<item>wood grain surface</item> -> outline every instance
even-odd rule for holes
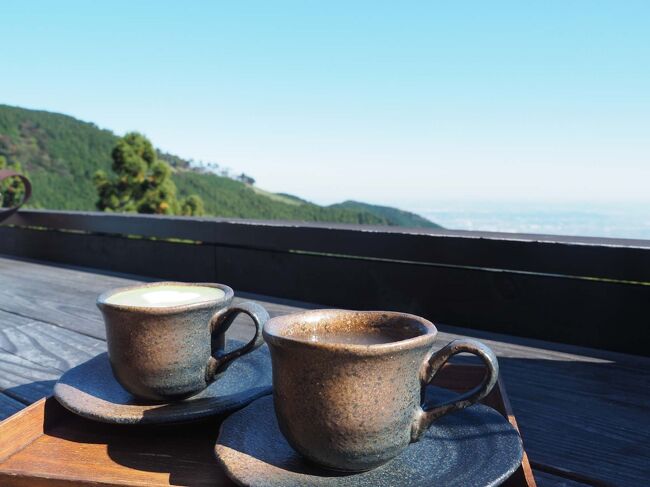
[[[647,418],[650,410],[650,359],[642,357],[461,328],[440,325],[439,347],[456,337],[471,336],[482,340],[497,352],[502,373],[531,461],[541,475],[537,485],[577,487],[581,484],[555,473],[563,470],[574,472],[597,485],[646,486],[650,477],[650,423]],[[63,371],[105,349],[103,323],[94,303],[97,295],[104,290],[137,282],[143,278],[54,265],[9,258],[0,258],[0,412],[0,417],[6,417],[21,407],[49,394],[55,381]],[[316,305],[236,292],[239,299],[254,299],[266,306],[271,315],[285,314]],[[240,316],[231,330],[230,337],[242,339],[252,331],[246,318]]]

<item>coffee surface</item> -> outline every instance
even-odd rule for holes
[[[169,307],[217,300],[222,298],[226,294],[221,289],[206,286],[178,285],[163,285],[157,286],[144,287],[116,293],[108,298],[106,302],[110,304],[144,307]]]
[[[310,334],[296,334],[290,336],[307,341],[312,342],[340,344],[373,345],[391,343],[411,338],[418,335],[411,330],[406,330],[399,327],[371,327],[367,328],[350,330],[316,330]]]

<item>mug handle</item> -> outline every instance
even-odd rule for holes
[[[492,350],[479,341],[470,339],[458,339],[451,342],[437,352],[431,355],[424,363],[421,370],[422,397],[424,397],[424,389],[433,379],[437,373],[450,358],[457,354],[465,352],[471,353],[480,357],[486,366],[486,373],[481,384],[453,399],[438,405],[423,405],[412,426],[411,435],[411,441],[417,441],[434,421],[444,415],[470,406],[487,396],[497,382],[499,370],[498,361]]]
[[[210,322],[211,335],[220,334],[225,334],[238,314],[244,313],[251,317],[255,325],[255,335],[249,342],[241,347],[227,353],[222,350],[217,351],[217,353],[209,358],[206,370],[206,382],[210,383],[214,381],[217,374],[222,372],[236,359],[241,356],[251,352],[260,347],[264,342],[262,332],[264,325],[269,320],[269,313],[260,305],[252,301],[248,301],[220,310],[214,314]]]

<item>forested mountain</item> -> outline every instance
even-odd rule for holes
[[[119,138],[112,132],[63,114],[0,105],[0,156],[4,156],[9,164],[19,161],[28,173],[34,188],[29,207],[74,210],[96,210],[97,195],[92,179],[97,170],[111,171],[111,152]],[[420,216],[393,208],[350,202],[329,206],[319,206],[291,195],[270,193],[232,178],[194,169],[189,161],[175,155],[159,152],[158,157],[166,161],[174,168],[173,179],[178,189],[179,197],[197,193],[203,200],[206,213],[216,216],[265,219],[288,219],[292,220],[430,227],[437,226]]]
[[[92,182],[93,173],[100,168],[110,172],[111,164],[111,152],[118,138],[110,131],[100,129],[93,124],[82,122],[65,115],[40,111],[35,111],[0,105],[0,155],[4,155],[9,163],[20,162],[28,172],[33,184],[34,190],[30,206],[38,208],[87,210],[94,210],[97,194]]]
[[[349,200],[342,203],[332,205],[328,208],[336,208],[369,212],[381,218],[384,218],[392,222],[391,224],[405,227],[441,228],[441,226],[434,223],[425,218],[413,213],[392,207],[376,205]]]

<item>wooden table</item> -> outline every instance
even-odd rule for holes
[[[440,325],[440,346],[456,337],[469,336],[481,339],[497,352],[502,373],[539,486],[615,485],[637,486],[650,484],[650,359],[639,357]],[[145,280],[136,276],[110,274],[89,269],[69,268],[9,258],[0,258],[0,420],[50,393],[57,378],[66,370],[87,360],[106,349],[104,327],[101,317],[94,303],[97,295],[104,290]],[[318,306],[259,295],[240,295],[238,299],[254,299],[264,305],[272,316]],[[230,332],[232,337],[243,339],[250,334],[250,325],[245,318],[238,318]]]

